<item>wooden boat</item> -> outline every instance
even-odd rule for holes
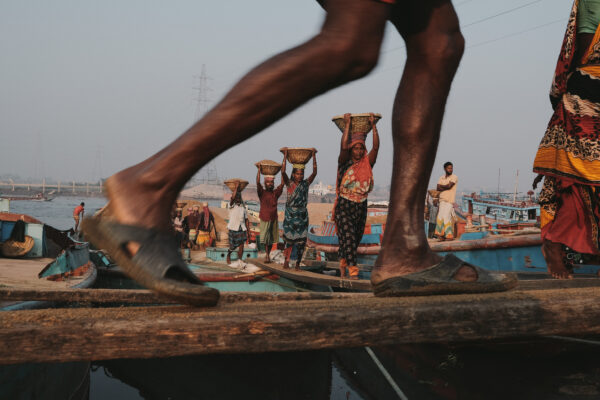
[[[28,196],[0,196],[1,199],[6,199],[12,201],[51,201],[55,198],[54,197],[50,195],[46,195],[45,193],[37,193],[36,195]]]
[[[249,272],[229,267],[226,263],[204,259],[194,259],[192,264],[188,265],[197,278],[206,285],[224,292],[260,292],[265,293],[296,292],[300,289],[290,280],[277,274],[264,270]],[[109,260],[103,253],[93,252],[92,257],[98,265],[98,278],[95,287],[100,288],[142,289],[144,288],[124,274],[120,268]],[[256,259],[249,259],[245,261],[250,264],[257,264]]]
[[[0,240],[2,244],[6,243],[17,221],[21,220],[25,222],[25,234],[32,238],[33,244],[28,252],[21,259],[7,258],[0,258],[0,286],[13,289],[45,289],[84,288],[91,287],[96,278],[96,269],[89,257],[89,244],[84,242],[78,242],[69,237],[67,233],[56,229],[32,217],[22,214],[0,213]],[[35,301],[24,301],[22,302],[0,303],[1,311],[45,307],[47,303]]]

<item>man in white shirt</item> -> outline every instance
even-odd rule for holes
[[[456,194],[456,185],[458,181],[457,176],[453,174],[453,164],[447,161],[444,165],[445,174],[438,179],[437,189],[440,193],[439,198],[439,209],[436,224],[435,235],[441,240],[452,240],[455,238],[454,225],[456,218],[454,209],[454,205]]]
[[[237,247],[238,260],[242,260],[244,248],[244,244],[248,241],[248,237],[249,223],[246,212],[238,185],[232,194],[229,207],[229,221],[227,226],[229,239],[229,247],[226,260],[227,264],[231,264],[231,254]]]

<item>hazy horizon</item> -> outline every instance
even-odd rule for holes
[[[91,3],[62,0],[47,2],[36,0],[27,2],[10,1],[0,4],[0,50],[3,55],[0,80],[0,127],[3,139],[0,151],[0,175],[15,174],[24,178],[95,182],[148,157],[187,130],[203,107],[197,100],[198,77],[204,64],[209,79],[208,106],[216,104],[240,77],[262,60],[306,40],[316,33],[325,14],[315,1],[283,2],[272,0],[233,3],[183,0],[163,4],[140,1]],[[430,186],[439,179],[444,161],[453,161],[459,180],[459,192],[467,188],[497,188],[499,168],[501,191],[512,191],[519,170],[519,192],[527,191],[534,176],[531,172],[533,157],[551,114],[548,91],[572,2],[553,0],[494,2],[490,0],[460,0],[455,2],[466,41],[466,49],[448,103]],[[340,134],[330,117],[347,112],[379,112],[383,117],[378,125],[382,142],[379,158],[374,170],[377,185],[389,186],[392,155],[390,116],[393,99],[405,59],[402,38],[388,25],[379,65],[369,76],[320,96],[258,134],[217,157],[214,162],[220,178],[240,177],[253,182],[256,172],[254,162],[263,159],[281,160],[280,146],[318,147],[319,174],[315,182],[334,183]]]

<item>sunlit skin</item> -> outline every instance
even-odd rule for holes
[[[253,69],[235,85],[218,104],[171,144],[151,157],[110,177],[105,184],[113,217],[121,223],[166,231],[170,229],[169,211],[186,182],[201,168],[223,152],[260,132],[311,99],[332,89],[367,75],[377,64],[387,20],[391,22],[406,44],[406,63],[390,117],[394,150],[389,211],[382,248],[374,267],[371,280],[373,284],[392,277],[420,271],[441,261],[441,257],[430,248],[425,235],[423,220],[425,196],[437,149],[446,100],[464,49],[464,41],[451,0],[400,1],[395,5],[376,1],[354,0],[326,0],[324,6],[327,13],[320,32],[306,42],[271,58]],[[453,278],[459,280],[472,280],[469,267],[462,267]],[[133,255],[140,246],[133,241],[127,246]]]
[[[353,146],[351,150],[351,154],[352,160],[356,162],[361,160],[364,156],[366,152],[366,148],[365,147],[362,143],[358,143]]]

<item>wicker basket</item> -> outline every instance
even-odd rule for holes
[[[240,192],[244,190],[247,186],[249,183],[248,181],[239,178],[235,178],[225,181],[224,183],[233,193],[237,184],[239,183],[239,190]]]
[[[256,163],[255,162],[255,166],[260,169],[261,174],[264,175],[271,175],[273,176],[278,174],[281,169],[282,165],[274,161],[268,160],[263,160]]]
[[[176,204],[176,208],[179,209],[183,209],[187,203],[185,202],[177,201]]]
[[[362,113],[358,114],[351,114],[351,127],[350,134],[359,133],[365,134],[373,130],[370,122],[370,113]],[[343,133],[345,128],[344,115],[333,116],[332,120],[339,129]],[[375,124],[381,119],[381,114],[374,114],[374,118]]]
[[[313,154],[318,151],[314,148],[287,148],[287,161],[293,164],[306,164],[311,158]],[[286,147],[279,150],[285,154]]]
[[[12,240],[8,240],[1,244],[0,248],[2,253],[6,257],[19,257],[23,256],[29,252],[33,248],[34,244],[34,240],[31,236],[25,235],[25,242],[19,242]]]

